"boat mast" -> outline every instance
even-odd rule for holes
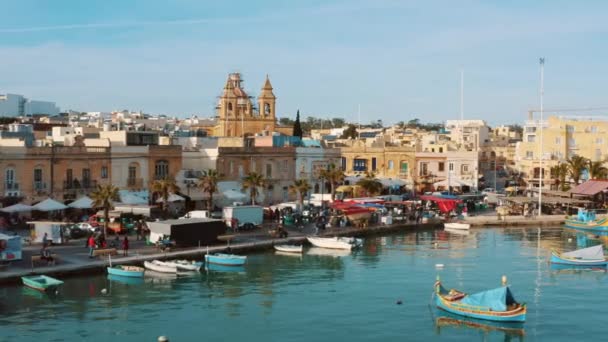
[[[543,168],[543,106],[544,84],[544,64],[545,60],[544,57],[539,59],[540,65],[540,123],[540,132],[539,136],[540,144],[539,169],[540,169],[539,176],[539,197],[538,202],[539,206],[538,210],[538,217],[542,216],[542,194]]]

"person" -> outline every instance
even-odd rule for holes
[[[137,241],[138,241],[142,239],[142,222],[140,219],[139,221],[137,221],[136,228],[137,238],[136,236]]]
[[[44,260],[48,262],[46,263],[54,263],[54,259],[50,251],[45,244],[41,250],[40,255],[41,253],[41,260]]]
[[[274,214],[274,218],[278,223],[280,220],[280,212],[278,208],[279,207],[275,208]]]
[[[88,242],[89,254],[89,258],[93,258],[93,252],[95,248],[96,243],[95,240],[94,236],[91,234],[89,237]]]
[[[123,256],[128,256],[129,242],[128,237],[125,233],[125,235],[124,239],[122,243],[123,252]]]
[[[48,235],[45,231],[42,241],[43,245],[43,247],[47,247],[49,242],[48,239]]]

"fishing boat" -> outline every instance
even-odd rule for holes
[[[448,222],[444,223],[444,229],[463,230],[469,230],[470,228],[470,224],[466,223],[456,222]]]
[[[205,261],[210,264],[215,264],[227,266],[241,266],[245,264],[247,260],[247,256],[242,256],[231,254],[216,253],[214,254],[205,254]]]
[[[145,268],[156,272],[163,273],[177,273],[177,267],[171,266],[157,260],[152,260],[154,261],[144,261],[144,266]]]
[[[554,250],[552,250],[550,261],[551,263],[578,266],[604,266],[608,265],[608,258],[605,257],[603,245],[602,244],[565,253],[560,253]]]
[[[327,238],[317,237],[307,237],[307,239],[313,246],[317,247],[333,249],[337,249],[350,250],[353,248],[353,244],[347,241],[341,240],[336,237]]]
[[[298,254],[302,253],[303,249],[303,246],[301,245],[274,245],[274,249],[277,251],[287,253],[298,253]]]
[[[33,289],[44,292],[53,292],[57,290],[59,286],[63,284],[64,282],[60,280],[44,275],[37,275],[33,276],[25,276],[21,277],[22,281],[24,285]]]
[[[602,218],[600,219],[596,218],[596,212],[584,209],[579,209],[576,217],[572,216],[565,219],[565,226],[568,228],[577,229],[596,232],[608,232],[608,218]]]
[[[165,265],[172,267],[176,267],[178,271],[200,271],[201,268],[203,264],[202,262],[198,262],[187,260],[170,260],[161,262]]]
[[[137,266],[116,265],[118,266],[108,267],[107,266],[107,271],[109,275],[114,275],[124,277],[143,277],[145,269],[141,267]]]
[[[516,302],[508,286],[504,286],[470,295],[454,289],[448,290],[444,288],[438,279],[435,284],[435,289],[434,293],[436,306],[440,309],[448,312],[462,316],[485,320],[505,322],[524,322],[526,317],[527,310],[526,305]]]

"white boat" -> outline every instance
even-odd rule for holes
[[[202,268],[202,263],[186,260],[167,260],[169,261],[160,262],[163,264],[170,267],[176,267],[178,271],[200,271],[201,266]]]
[[[363,239],[359,238],[349,237],[338,237],[338,240],[341,241],[346,242],[352,245],[354,249],[356,247],[361,247],[363,244]]]
[[[302,253],[303,249],[303,247],[302,245],[296,246],[298,245],[274,245],[275,250],[280,252],[291,253]]]
[[[351,250],[353,248],[353,244],[335,237],[328,238],[316,237],[307,237],[307,239],[313,246],[317,247],[333,249]]]
[[[444,223],[444,228],[449,229],[467,230],[470,229],[470,224],[466,223],[454,222],[450,222],[448,223]]]
[[[177,267],[173,266],[171,266],[163,262],[156,260],[152,260],[154,261],[144,261],[144,266],[145,268],[156,272],[163,273],[177,273]]]

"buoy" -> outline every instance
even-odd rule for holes
[[[435,267],[438,268],[443,268],[444,266],[444,264],[436,264]]]
[[[397,305],[401,305],[402,304],[402,300],[398,300],[396,303]]]
[[[503,275],[501,281],[502,281],[502,285],[505,286],[507,283],[507,279],[506,275]]]
[[[101,290],[101,293],[105,295],[106,293],[107,295],[107,288],[106,290],[105,288]]]
[[[159,336],[157,340],[159,342],[169,342],[169,339],[165,336]]]

